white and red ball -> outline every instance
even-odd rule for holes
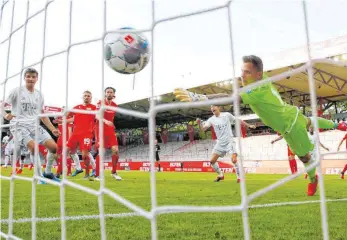
[[[104,58],[108,66],[115,71],[122,74],[132,74],[137,73],[144,69],[148,63],[150,58],[150,48],[149,43],[147,39],[143,34],[137,33],[127,32],[119,34],[108,34],[105,38],[104,54]],[[121,30],[125,30],[129,29],[134,30],[131,28],[121,28]]]

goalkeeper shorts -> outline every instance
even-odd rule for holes
[[[314,147],[314,144],[312,144],[308,136],[307,125],[308,121],[306,117],[301,113],[299,113],[296,121],[293,125],[291,131],[283,134],[282,135],[286,141],[293,153],[300,157],[306,156],[306,154],[312,151]]]

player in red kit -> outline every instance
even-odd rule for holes
[[[118,143],[115,131],[114,120],[116,112],[109,109],[105,109],[104,114],[104,118],[102,119],[104,124],[103,129],[103,141],[105,149],[111,149],[112,155],[112,175],[117,181],[122,179],[117,173],[117,164],[119,159],[118,150]],[[105,106],[117,107],[117,104],[113,101],[112,101],[115,97],[115,92],[116,90],[112,87],[107,87],[105,90],[105,97],[103,101]],[[96,147],[99,148],[100,144],[99,119],[97,119],[95,127],[95,131]],[[100,159],[99,154],[96,158],[96,179],[99,179],[100,163]],[[102,104],[101,99],[97,104],[97,109],[101,109],[100,108]]]
[[[82,159],[84,162],[86,170],[85,179],[93,180],[89,174],[90,161],[89,152],[91,149],[92,144],[93,132],[95,118],[95,114],[77,113],[70,113],[73,118],[74,126],[72,135],[69,137],[67,145],[68,151],[71,154],[75,152],[78,146],[82,154]],[[96,110],[96,106],[92,104],[91,105],[92,95],[90,91],[85,91],[83,94],[83,99],[84,103],[76,106],[72,109],[95,111]],[[71,176],[75,176],[84,171],[81,169],[77,169]]]
[[[288,156],[289,164],[292,174],[294,174],[298,171],[297,167],[297,163],[295,159],[295,155],[291,150],[289,146],[287,145],[288,152]],[[278,134],[279,136],[279,137],[272,141],[271,140],[271,144],[273,144],[278,141],[282,139],[283,138],[282,136]]]
[[[63,166],[62,162],[63,138],[63,134],[62,134],[58,137],[57,142],[57,159],[58,167],[56,175],[57,178],[60,178],[60,176],[62,173]],[[66,141],[68,140],[72,133],[72,129],[73,125],[72,123],[73,119],[71,115],[69,115],[67,116],[67,120],[66,133],[65,131],[66,137]],[[53,119],[53,123],[57,123],[58,124],[58,128],[61,133],[63,133],[63,118],[61,117],[59,117],[54,120]],[[68,170],[67,175],[71,175],[72,162],[71,158],[67,158],[67,168]],[[63,106],[61,110],[64,111],[64,107]],[[75,154],[77,157],[78,158],[77,154]]]
[[[346,134],[342,140],[340,141],[337,151],[340,151],[340,148],[344,141],[346,141],[346,151],[347,149],[347,132]],[[341,179],[344,179],[344,175],[347,170],[347,164],[346,164],[343,169],[341,173]]]

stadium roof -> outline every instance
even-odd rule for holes
[[[347,66],[340,66],[324,63],[318,63],[313,66],[313,72],[316,88],[316,94],[318,99],[322,100],[325,109],[333,106],[335,102],[343,101],[347,101]],[[288,103],[303,107],[310,105],[310,97],[307,71],[306,70],[292,76],[288,76],[281,80],[274,83],[284,100]],[[269,66],[265,70],[269,76],[273,76],[282,73],[293,70],[303,65],[307,60],[307,52],[305,47],[285,51],[278,54],[263,58],[265,66]],[[335,60],[347,61],[347,35],[337,38],[311,45],[311,55],[313,59],[324,58],[329,58]],[[189,121],[194,120],[198,117],[204,118],[212,115],[208,107],[203,107],[186,110],[177,109],[158,113],[156,120],[158,125]],[[189,90],[194,92],[207,94],[222,93],[226,93],[230,94],[232,91],[232,82],[230,79],[191,88]],[[129,128],[144,127],[148,126],[148,121],[118,114],[117,117],[117,128]],[[138,111],[147,112],[149,108],[149,103],[148,99],[143,99],[137,101],[121,104],[120,107]],[[157,104],[163,104],[176,101],[172,93],[167,93],[157,98]],[[252,113],[247,106],[241,104],[241,114],[248,114]],[[224,111],[232,111],[232,106],[225,106]]]

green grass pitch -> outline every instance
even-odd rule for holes
[[[236,178],[234,174],[227,174],[224,182],[214,183],[215,173],[185,173],[159,172],[157,176],[157,201],[159,206],[168,205],[219,206],[236,205],[241,203],[240,185],[236,183]],[[299,239],[310,239],[315,240],[322,239],[320,203],[308,203],[304,204],[253,208],[249,209],[249,220],[252,239]],[[189,240],[214,239],[243,239],[242,216],[240,212],[230,212],[228,213],[180,213],[162,214],[157,217],[158,239],[185,239]],[[100,220],[94,216],[99,214],[97,197],[66,186],[65,202],[66,206],[66,216],[76,217],[66,221],[67,231],[67,239],[100,240]],[[50,185],[37,185],[37,217],[41,219],[37,224],[37,239],[61,239],[59,187]],[[333,201],[327,203],[329,231],[330,239],[338,240],[347,239],[347,201],[338,201],[346,197],[347,182],[342,180],[336,175],[325,175],[326,198]],[[116,181],[106,171],[106,187],[148,211],[151,207],[149,172],[123,172],[119,173],[123,177],[123,181]],[[150,221],[140,216],[106,217],[106,229],[107,239],[133,240],[151,239],[151,230]],[[31,182],[16,180],[14,198],[14,220],[21,219],[25,222],[14,223],[14,234],[23,239],[31,239],[31,223],[29,219],[24,220],[31,217]],[[319,200],[319,190],[314,197],[306,197],[307,181],[301,176],[293,180],[253,201],[251,205],[274,203],[313,201]],[[247,174],[246,181],[248,194],[255,192],[284,177],[286,175],[269,175]],[[6,222],[9,212],[9,181],[1,180],[1,231],[7,233],[8,227]],[[106,214],[113,214],[129,213],[133,212],[108,196],[104,196],[104,208]],[[100,182],[96,181],[92,182],[83,180],[82,174],[74,178],[68,177],[71,181],[98,190]],[[9,176],[10,169],[1,169],[2,176]],[[29,176],[33,173],[25,168],[23,176]],[[90,218],[84,219],[75,220],[84,217]]]

